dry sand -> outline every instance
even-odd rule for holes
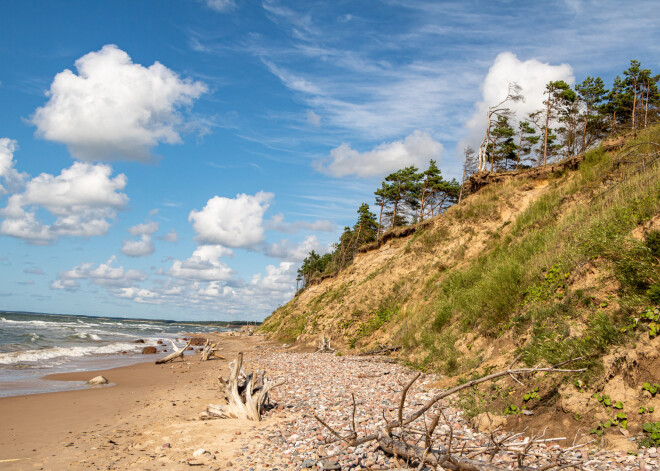
[[[217,377],[228,372],[226,360],[199,361],[199,354],[186,355],[186,360],[157,366],[152,362],[163,354],[145,357],[149,362],[110,370],[52,375],[50,379],[80,381],[86,381],[99,374],[108,378],[112,385],[91,387],[81,390],[0,398],[0,470],[119,469],[189,469],[186,462],[203,443],[215,453],[211,469],[226,469],[227,460],[237,448],[236,434],[269,424],[268,420],[258,423],[234,420],[202,422],[195,420],[209,403],[223,403],[217,385]],[[223,348],[222,354],[231,359],[240,351],[246,351],[246,361],[256,345],[265,343],[259,336],[235,337],[219,334]]]

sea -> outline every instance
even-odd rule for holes
[[[140,352],[146,346],[165,347],[170,353],[172,339],[181,347],[186,343],[181,340],[187,333],[226,331],[227,327],[205,323],[162,321],[156,320],[27,313],[0,312],[0,397],[51,392],[86,388],[85,382],[45,380],[43,376],[58,373],[103,370],[153,360],[167,353],[144,355]],[[164,344],[158,346],[158,340]]]

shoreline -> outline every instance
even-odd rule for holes
[[[218,375],[227,369],[228,361],[218,359],[200,363],[197,351],[185,355],[185,360],[161,365],[154,365],[155,359],[162,358],[166,354],[150,355],[142,362],[109,369],[48,374],[42,379],[60,381],[85,381],[102,374],[111,383],[104,386],[87,386],[81,389],[2,397],[0,403],[4,425],[0,429],[0,468],[13,470],[62,469],[72,466],[77,469],[107,469],[102,465],[92,462],[83,462],[86,451],[93,450],[100,455],[106,455],[114,446],[116,431],[126,427],[137,435],[155,427],[172,426],[184,419],[189,420],[199,415],[209,402],[223,402],[214,384]],[[197,336],[206,336],[222,343],[224,354],[231,359],[240,349],[249,351],[253,346],[265,343],[260,337],[235,337],[230,333],[214,334],[202,333]],[[102,463],[110,457],[101,456]]]
[[[223,358],[200,363],[197,352],[186,355],[185,360],[161,365],[145,362],[100,372],[114,385],[71,391],[0,398],[4,426],[0,428],[0,468],[10,470],[95,469],[186,470],[198,465],[204,469],[246,471],[299,470],[304,465],[324,464],[316,469],[347,469],[356,470],[409,469],[394,457],[385,455],[376,443],[367,443],[346,451],[312,416],[315,412],[339,431],[347,425],[354,396],[358,406],[354,419],[360,434],[374,433],[385,415],[390,418],[396,414],[402,388],[416,373],[385,358],[305,353],[283,348],[258,336],[225,333],[213,335],[212,340],[220,342]],[[238,352],[243,352],[246,373],[263,368],[270,379],[286,378],[285,384],[272,390],[271,397],[276,407],[265,414],[261,422],[232,419],[203,421],[198,418],[208,404],[223,404],[222,394],[218,389],[218,375],[227,376],[229,360],[233,360]],[[634,456],[611,450],[584,448],[567,452],[589,463],[583,469],[654,470],[660,463],[655,452],[645,450]],[[451,429],[457,438],[470,446],[480,446],[490,440],[490,433],[475,432],[465,414],[450,401],[441,401],[444,421],[438,428],[439,439]],[[423,374],[407,397],[407,407],[422,404],[437,392],[436,377]],[[50,374],[51,379],[90,380],[97,371]],[[497,457],[504,470],[516,463],[515,453]],[[542,458],[533,458],[532,465],[545,463]],[[554,449],[557,445],[547,445],[548,454]]]

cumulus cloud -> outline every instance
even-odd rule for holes
[[[175,260],[166,274],[175,278],[186,280],[199,281],[227,281],[231,279],[233,275],[233,271],[225,264],[221,261],[221,257],[234,255],[231,250],[219,245],[207,245],[196,248],[191,257],[183,261],[179,260]]]
[[[284,220],[284,215],[280,213],[275,215],[269,220],[264,223],[265,227],[270,230],[288,233],[296,233],[302,229],[321,232],[333,232],[337,226],[330,221],[326,220],[306,221],[296,221],[292,223],[286,222]]]
[[[95,267],[93,263],[84,263],[69,270],[60,272],[56,281],[50,286],[54,289],[62,289],[72,291],[79,289],[79,281],[86,280],[96,285],[106,288],[127,288],[133,286],[136,282],[140,282],[146,280],[147,276],[144,272],[132,269],[126,270],[122,266],[118,267],[113,266],[117,258],[113,256],[107,261]]]
[[[13,155],[17,148],[17,141],[7,138],[0,138],[0,178],[4,183],[4,185],[0,184],[0,195],[7,193],[9,191],[13,191],[21,186],[27,174],[19,173],[14,167],[15,162],[13,159]]]
[[[234,198],[229,198],[216,196],[210,199],[201,211],[190,211],[189,219],[197,233],[197,240],[202,244],[218,244],[226,247],[243,248],[252,248],[261,243],[264,237],[263,215],[268,208],[274,195],[261,191],[254,195],[239,194]]]
[[[250,284],[254,287],[271,292],[279,292],[283,297],[292,296],[295,291],[295,287],[294,283],[296,272],[296,266],[291,262],[281,262],[279,266],[269,265],[266,268],[266,273],[264,277],[260,274],[255,274]]]
[[[324,253],[326,248],[321,244],[316,236],[312,235],[307,237],[301,243],[292,243],[286,239],[270,245],[266,247],[264,253],[267,255],[272,257],[295,262],[300,262],[305,259],[312,250],[316,251],[318,253]]]
[[[37,109],[32,118],[32,123],[37,126],[37,134],[45,139],[65,144],[74,158],[86,161],[110,160],[123,159],[145,161],[150,159],[150,149],[162,142],[172,144],[181,142],[179,132],[184,125],[184,118],[179,109],[190,105],[208,89],[205,84],[187,79],[181,79],[176,73],[157,62],[148,67],[133,63],[129,55],[114,45],[106,45],[101,50],[87,54],[76,61],[77,74],[68,69],[56,75],[47,94],[49,100],[44,106]]]
[[[154,244],[150,236],[144,233],[139,240],[124,240],[122,245],[121,252],[125,255],[133,257],[142,257],[150,255],[154,253],[155,249]]]
[[[145,223],[141,223],[131,227],[128,230],[129,233],[134,236],[143,235],[151,235],[158,231],[159,227],[159,223],[155,222],[149,222]]]
[[[439,159],[443,152],[443,145],[436,141],[426,132],[415,131],[402,140],[379,144],[374,150],[361,153],[351,148],[349,144],[345,143],[331,151],[329,157],[315,162],[313,167],[318,171],[336,177],[343,177],[351,175],[365,178],[384,175],[406,166],[414,165],[418,167],[425,167],[430,159]]]
[[[157,304],[161,302],[158,293],[147,289],[134,287],[126,287],[115,290],[113,294],[118,298],[129,299],[136,302],[141,303],[152,303]]]
[[[510,103],[510,108],[515,112],[518,120],[523,119],[529,113],[543,108],[544,92],[546,84],[550,81],[563,80],[572,85],[575,80],[571,66],[567,64],[553,65],[533,59],[522,61],[514,54],[510,52],[502,52],[496,58],[489,70],[481,87],[482,91],[482,98],[475,106],[475,112],[466,124],[469,132],[468,137],[459,144],[459,149],[468,144],[477,148],[485,132],[488,107],[498,103],[506,96],[509,83],[514,82],[521,86],[525,102]]]
[[[109,220],[115,218],[116,212],[126,206],[128,198],[122,191],[128,181],[123,173],[112,178],[112,168],[106,165],[96,165],[77,162],[56,176],[44,173],[27,182],[23,192],[12,195],[9,199],[6,207],[0,210],[0,216],[5,218],[0,224],[0,233],[25,240],[37,244],[48,244],[62,236],[79,236],[86,237],[105,235],[110,225]],[[53,224],[46,224],[37,219],[37,211],[41,207],[55,217]]]
[[[163,236],[159,237],[158,238],[167,242],[174,243],[178,242],[178,238],[179,238],[178,234],[175,229],[171,229],[170,231]]]

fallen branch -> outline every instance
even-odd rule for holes
[[[285,380],[272,381],[265,377],[265,371],[257,371],[246,375],[242,368],[243,356],[242,351],[230,365],[230,377],[226,380],[219,376],[219,385],[224,388],[225,397],[228,404],[224,406],[210,404],[202,415],[202,419],[219,418],[236,418],[260,421],[265,405],[268,400],[268,394],[271,389],[284,384]]]
[[[162,364],[170,362],[177,358],[181,358],[181,361],[184,361],[183,356],[184,358],[184,353],[188,348],[193,340],[189,340],[185,347],[179,349],[176,345],[172,339],[171,341],[174,351],[174,352],[163,358],[156,361],[155,364]]]
[[[358,436],[353,423],[348,426],[350,433],[340,434],[314,413],[314,417],[339,441],[344,442],[351,447],[375,441],[388,454],[424,465],[459,471],[498,471],[504,469],[491,462],[498,453],[505,451],[518,454],[518,470],[557,469],[583,464],[580,460],[564,458],[561,452],[552,458],[552,463],[541,468],[534,468],[523,465],[526,456],[536,456],[531,448],[546,442],[559,440],[559,438],[543,438],[544,434],[537,437],[526,438],[522,443],[518,439],[520,433],[497,440],[493,432],[488,446],[472,448],[473,454],[464,457],[465,444],[459,454],[452,451],[452,441],[458,439],[450,428],[449,438],[446,446],[439,445],[434,447],[432,437],[442,410],[433,416],[430,428],[426,427],[426,419],[424,419],[424,430],[410,428],[412,424],[425,415],[438,401],[473,386],[505,376],[517,377],[541,372],[552,373],[573,373],[586,371],[583,369],[565,369],[560,367],[583,358],[576,358],[547,368],[512,368],[519,359],[518,356],[506,369],[465,383],[435,395],[414,412],[405,417],[403,411],[409,389],[420,376],[419,374],[406,384],[402,391],[396,419],[389,421],[376,432],[362,437]],[[424,439],[424,446],[412,445],[405,434],[420,436],[419,440]],[[489,455],[487,461],[475,459],[478,455]],[[352,418],[356,414],[353,409]]]

